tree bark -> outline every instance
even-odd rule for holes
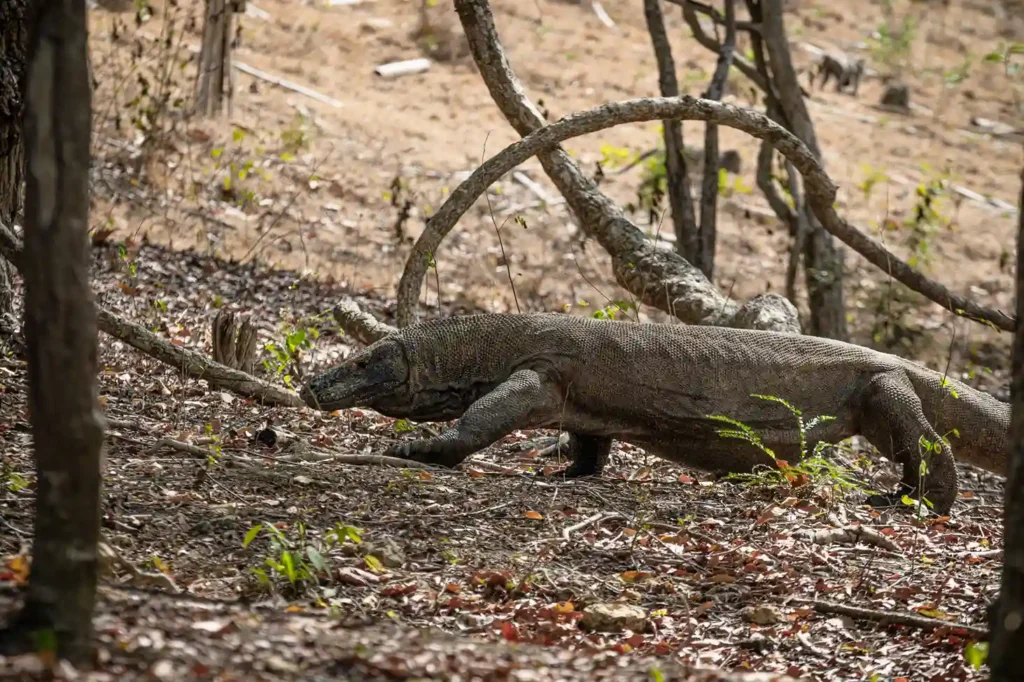
[[[24,155],[22,141],[23,96],[26,67],[25,13],[27,0],[4,0],[0,5],[0,222],[12,226],[22,207],[22,188],[24,180]],[[6,262],[0,262],[0,330],[6,329],[14,319],[3,320],[14,313],[14,300],[12,282],[13,268]]]
[[[1012,413],[1011,425],[1012,441],[1012,455],[1005,489],[1006,505],[1004,520],[1004,561],[1000,594],[993,608],[994,614],[991,625],[990,667],[992,672],[992,682],[1008,682],[1024,679],[1024,335],[1019,328],[1014,336],[1011,391]],[[1024,211],[1019,211],[1016,286],[1017,313],[1018,320],[1024,312]],[[1024,170],[1022,170],[1019,207],[1024,210]]]
[[[16,639],[38,648],[38,634],[45,633],[56,646],[57,655],[79,664],[90,663],[93,646],[92,616],[97,581],[103,427],[96,396],[97,339],[96,314],[89,285],[88,214],[88,176],[91,124],[91,95],[86,63],[86,13],[84,0],[53,0],[33,4],[30,11],[24,140],[27,166],[24,266],[25,293],[25,327],[28,344],[29,407],[34,439],[37,476],[33,557],[26,603],[12,627]]]

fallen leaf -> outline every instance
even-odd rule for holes
[[[544,516],[535,511],[532,510],[524,512],[524,517],[529,519],[536,520],[543,520]]]

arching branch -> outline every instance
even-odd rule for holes
[[[793,135],[760,113],[713,101],[684,96],[676,98],[645,98],[609,103],[584,112],[575,113],[530,134],[489,159],[455,190],[429,223],[417,242],[407,263],[399,291],[411,284],[418,292],[426,270],[427,258],[436,252],[441,242],[463,214],[488,187],[509,171],[536,154],[555,147],[563,141],[623,124],[669,119],[710,121],[740,130],[769,143],[794,165],[803,177],[808,205],[825,229],[898,281],[958,315],[990,323],[1001,330],[1014,331],[1015,318],[954,293],[941,284],[925,276],[839,216],[833,207],[837,188],[806,146]],[[403,318],[403,306],[409,303],[399,298],[399,320]],[[411,316],[410,311],[405,309],[406,320]]]

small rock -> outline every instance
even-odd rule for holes
[[[173,679],[175,672],[173,663],[166,659],[162,659],[155,662],[150,669],[149,672],[150,677],[160,681]]]
[[[291,482],[301,485],[309,485],[313,482],[308,476],[298,475],[293,478]]]
[[[379,559],[382,564],[389,568],[400,568],[405,562],[406,559],[403,548],[394,540],[390,538],[385,538],[370,542],[364,545],[366,554],[372,555]]]
[[[279,655],[273,654],[266,659],[266,666],[268,670],[279,673],[294,672],[296,669],[295,665],[287,661]]]
[[[750,650],[762,655],[775,649],[775,643],[760,633],[756,633],[748,639],[736,642],[739,647]]]
[[[748,607],[742,611],[742,614],[747,621],[763,626],[775,624],[785,621],[785,617],[779,609],[773,605],[763,604],[755,607]]]
[[[899,83],[894,83],[887,86],[884,91],[881,100],[882,105],[904,109],[909,108],[909,86]]]
[[[620,603],[597,603],[585,608],[580,622],[582,627],[593,631],[614,632],[621,632],[625,630],[630,630],[634,632],[644,632],[647,622],[647,614],[644,609],[630,604]]]

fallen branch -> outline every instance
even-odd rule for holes
[[[177,346],[159,337],[143,327],[114,314],[97,305],[97,326],[99,330],[135,348],[152,357],[176,368],[193,378],[204,379],[212,386],[229,390],[245,397],[260,400],[270,404],[297,407],[306,406],[296,393],[283,387],[270,384],[242,371],[224,366],[195,351]],[[6,225],[0,224],[0,253],[20,271],[22,264],[22,246],[19,239]]]
[[[345,333],[365,345],[369,345],[395,332],[395,328],[378,320],[371,314],[362,310],[354,300],[348,297],[343,297],[333,310],[334,319]]]
[[[953,293],[943,285],[927,277],[839,216],[833,207],[837,189],[809,149],[794,135],[758,112],[704,99],[683,96],[676,98],[644,98],[608,103],[587,111],[575,113],[534,131],[490,158],[456,189],[429,222],[410,255],[399,288],[399,321],[411,321],[411,307],[419,297],[403,295],[406,291],[419,292],[426,270],[428,253],[434,254],[445,236],[485,190],[506,173],[534,155],[555,147],[566,140],[624,124],[674,118],[709,121],[737,129],[768,142],[795,166],[804,178],[806,199],[814,214],[826,229],[894,279],[957,315],[984,322],[1006,331],[1014,331],[1016,319],[995,309],[980,305],[965,297]],[[673,311],[679,318],[713,325],[712,316],[700,310]],[[650,304],[658,302],[659,292],[634,291]]]
[[[337,463],[357,465],[372,465],[389,466],[402,468],[432,470],[437,468],[437,467],[414,461],[399,458],[376,454],[340,454],[324,458]]]
[[[793,536],[805,538],[819,545],[827,545],[835,543],[855,544],[862,542],[869,545],[873,545],[889,551],[899,553],[899,548],[896,544],[873,529],[865,526],[848,526],[841,528],[797,531]]]
[[[211,450],[196,445],[192,445],[172,438],[165,437],[156,442],[149,451],[154,453],[166,447],[181,452],[203,459],[210,457],[214,454]]]
[[[562,530],[562,536],[565,541],[569,541],[572,533],[577,532],[594,524],[602,522],[606,520],[616,519],[627,520],[623,514],[616,512],[600,512]]]
[[[906,613],[897,613],[816,600],[793,599],[792,603],[809,605],[819,612],[828,614],[843,615],[859,619],[877,621],[884,625],[893,624],[915,627],[929,631],[942,628],[949,628],[962,631],[981,640],[987,639],[989,633],[988,628],[951,622],[940,619]]]

